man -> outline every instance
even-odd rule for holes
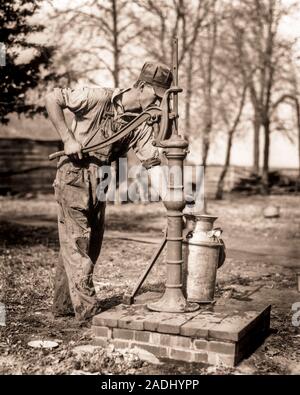
[[[97,198],[97,188],[101,182],[99,169],[122,155],[132,148],[144,166],[151,173],[151,180],[156,183],[160,162],[158,149],[152,145],[153,137],[151,128],[146,123],[113,145],[83,157],[81,150],[83,146],[93,145],[110,136],[131,119],[128,113],[140,113],[149,106],[160,102],[166,89],[170,87],[172,80],[172,72],[167,66],[157,63],[145,62],[138,80],[133,87],[125,90],[100,88],[56,89],[46,97],[46,106],[49,117],[62,139],[66,156],[61,157],[58,163],[57,175],[54,184],[56,199],[59,205],[58,220],[60,247],[60,256],[56,269],[53,311],[55,316],[75,315],[76,319],[80,321],[87,320],[100,311],[92,279],[93,270],[100,253],[104,227],[105,203]],[[67,107],[75,115],[71,131],[67,126],[63,111]],[[163,193],[160,188],[159,193]]]

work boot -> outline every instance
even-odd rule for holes
[[[74,311],[70,311],[62,312],[53,311],[53,314],[54,318],[71,317],[75,317],[75,315]]]
[[[102,310],[99,302],[97,302],[90,311],[85,313],[84,316],[78,314],[76,319],[77,321],[80,325],[86,325],[83,323],[88,323],[92,321],[93,317],[101,312]]]
[[[66,317],[75,317],[75,313],[72,305],[58,307],[57,303],[52,306],[52,311],[53,315],[55,318]]]

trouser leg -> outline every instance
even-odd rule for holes
[[[54,287],[53,310],[54,315],[74,315],[74,310],[71,299],[68,280],[63,261],[62,257],[60,252],[56,265],[55,272]]]
[[[94,265],[93,261],[89,255],[91,235],[90,216],[90,184],[87,169],[74,169],[69,166],[58,172],[56,187],[56,194],[58,198],[60,213],[60,220],[58,221],[59,237],[61,250],[61,254],[66,275],[68,280],[69,291],[76,318],[79,320],[83,320],[92,316],[97,312],[98,306],[95,290],[92,280]]]
[[[98,305],[95,290],[92,279],[94,265],[88,254],[90,239],[90,229],[87,224],[87,220],[86,215],[79,210],[67,207],[65,207],[66,215],[66,224],[60,224],[59,234],[60,234],[61,251],[65,269],[67,274],[70,294],[76,317],[79,320],[83,320],[92,316],[96,313]]]
[[[59,203],[59,219],[58,224],[61,253],[62,262],[58,262],[56,287],[65,298],[57,298],[58,290],[55,294],[55,301],[60,307],[67,302],[69,294],[75,312],[76,318],[82,320],[94,315],[98,310],[98,303],[92,279],[93,271],[101,250],[104,228],[105,206],[105,202],[98,200],[96,192],[99,181],[98,174],[98,168],[92,166],[88,169],[73,169],[69,166],[59,171],[55,182],[56,196]]]
[[[106,206],[105,195],[97,196],[97,189],[99,185],[100,181],[99,169],[97,167],[91,166],[89,171],[90,179],[90,187],[91,199],[90,204],[91,208],[90,215],[90,225],[91,229],[89,251],[89,255],[94,265],[97,263],[98,258],[100,254],[102,244],[105,225],[105,210]]]
[[[99,205],[94,211],[94,215],[92,219],[91,220],[91,231],[89,251],[89,255],[94,265],[96,264],[101,250],[104,232],[105,222],[105,204],[99,204]]]

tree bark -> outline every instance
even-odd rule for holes
[[[254,144],[253,151],[253,173],[255,174],[259,174],[259,169],[260,149],[260,127],[261,123],[260,122],[260,118],[259,114],[257,110],[255,110],[254,118],[253,123],[254,138],[253,143]]]
[[[185,135],[189,138],[191,130],[191,106],[190,106],[192,95],[192,89],[193,75],[192,71],[193,65],[193,55],[192,51],[189,51],[188,65],[187,70],[187,88],[185,102]]]
[[[298,138],[298,167],[299,165],[298,172],[297,189],[298,191],[300,187],[300,107],[299,102],[296,96],[295,98],[295,103],[297,119]]]
[[[230,157],[232,145],[234,130],[231,130],[228,135],[226,151],[226,156],[225,163],[224,165],[218,181],[216,196],[216,200],[221,200],[223,197],[224,183],[230,164]]]
[[[209,132],[210,128],[211,127],[207,126],[204,131],[202,141],[202,164],[204,167],[205,168],[207,164],[207,161],[209,149]]]
[[[261,189],[262,194],[268,194],[269,192],[269,161],[270,141],[270,121],[269,119],[265,119],[263,123],[264,135],[265,139],[264,144],[264,156],[263,161],[262,182],[262,191]]]
[[[244,87],[239,106],[237,114],[235,118],[232,126],[228,133],[228,137],[227,141],[226,152],[225,162],[221,173],[218,182],[216,195],[216,199],[221,200],[223,196],[224,184],[225,178],[227,174],[230,164],[230,160],[233,138],[234,134],[238,125],[240,121],[244,106],[245,102],[246,95],[247,89],[247,85]],[[225,116],[224,115],[224,119],[227,124],[226,120],[228,118]]]
[[[117,87],[119,86],[119,73],[120,69],[119,64],[119,50],[118,35],[119,37],[118,30],[118,17],[117,4],[117,0],[111,0],[112,4],[112,8],[113,26],[113,49],[114,65],[113,72],[114,86]]]

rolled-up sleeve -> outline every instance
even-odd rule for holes
[[[159,149],[152,144],[154,140],[153,128],[145,123],[135,130],[134,135],[130,142],[130,147],[132,148],[144,167],[148,169],[161,163],[160,157],[160,153]]]
[[[51,95],[51,99],[55,101],[60,107],[65,108],[65,102],[62,93],[62,89],[58,88],[54,88],[53,92],[48,96],[50,97]]]
[[[88,92],[88,88],[81,88],[75,89],[65,88],[59,89],[61,88],[54,88],[54,97],[57,103],[63,108],[67,108],[72,112],[76,114],[80,112],[86,112],[89,108],[90,103]]]

